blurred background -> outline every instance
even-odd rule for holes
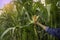
[[[36,15],[39,16],[38,21],[47,26],[51,28],[60,28],[60,0],[0,0],[0,40],[58,40],[58,38],[51,35],[46,32],[41,28],[37,25],[34,25],[33,23],[32,16]]]

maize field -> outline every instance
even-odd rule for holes
[[[45,0],[45,7],[44,4],[41,3],[41,0],[36,1],[36,2],[32,0],[12,0],[11,3],[10,3],[6,5],[5,6],[2,10],[3,12],[0,16],[0,40],[58,40],[58,38],[47,33],[47,32],[37,25],[34,24],[32,20],[32,17],[35,15],[39,16],[38,21],[44,25],[45,25],[51,28],[59,28],[60,26],[60,3],[59,5],[60,1],[60,0]]]

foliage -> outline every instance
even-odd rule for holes
[[[60,20],[59,18],[60,18],[59,16],[60,16],[59,14],[57,14],[57,9],[59,11],[60,9],[59,9],[56,7],[57,0],[56,0],[52,2],[52,1],[49,0],[50,1],[50,3],[47,3],[48,1],[46,1],[46,6],[43,5],[41,2],[33,2],[33,0],[16,0],[16,1],[13,1],[13,4],[9,4],[7,7],[4,7],[3,11],[4,11],[4,13],[2,13],[2,15],[0,15],[0,35],[1,37],[0,38],[1,40],[55,40],[56,38],[52,36],[45,32],[44,30],[41,29],[39,26],[33,24],[32,17],[33,15],[36,15],[39,16],[39,19],[37,20],[43,24],[52,27],[52,28],[56,28],[57,26],[60,26],[59,24],[60,24],[60,23],[58,23],[59,21],[58,20]],[[53,3],[53,2],[55,2]],[[52,6],[52,5],[54,5]],[[10,8],[10,7],[12,7]],[[6,8],[8,8],[6,9]],[[58,15],[58,16],[57,15]],[[58,19],[58,20],[57,20]],[[37,26],[37,27],[36,26]]]

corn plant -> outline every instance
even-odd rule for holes
[[[59,17],[60,16],[56,16],[60,14],[57,14],[57,9],[59,12],[60,9],[57,8],[55,4],[57,3],[57,0],[52,2],[51,0],[48,4],[48,1],[46,1],[46,6],[43,5],[40,1],[36,2],[33,2],[33,0],[14,0],[11,2],[11,4],[6,5],[9,7],[4,6],[6,7],[3,8],[4,14],[3,12],[1,16],[0,14],[0,32],[1,30],[0,35],[0,39],[3,40],[56,40],[54,39],[59,40],[46,32],[41,28],[37,25],[34,24],[33,21],[32,17],[35,15],[39,16],[38,21],[45,25],[50,27],[53,28],[58,28],[56,27],[60,25],[57,25],[60,24],[60,23],[58,23]],[[13,5],[12,3],[13,2]],[[51,3],[50,4],[50,2],[51,2]],[[54,2],[54,3],[53,4],[53,2]],[[53,5],[53,6],[52,7],[52,5]],[[57,21],[57,19],[58,19],[58,20]]]

